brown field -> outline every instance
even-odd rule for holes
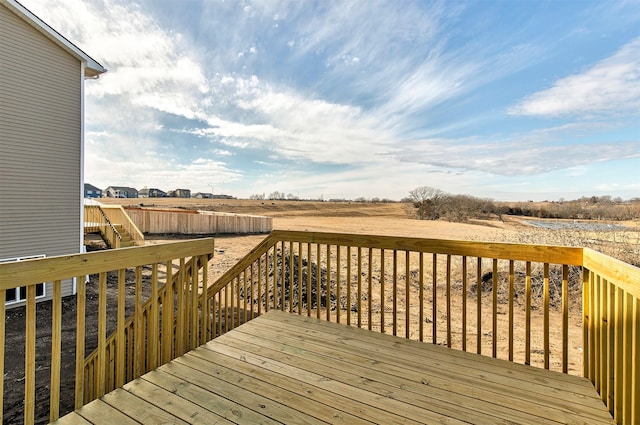
[[[109,204],[136,205],[152,208],[170,208],[191,209],[243,214],[260,215],[273,217],[273,228],[281,230],[310,231],[383,235],[466,240],[511,241],[517,239],[518,231],[530,226],[523,226],[518,220],[510,220],[506,223],[498,220],[481,222],[474,224],[451,223],[442,221],[424,221],[413,219],[407,205],[400,203],[383,203],[371,204],[367,203],[248,200],[204,200],[165,198],[111,199],[107,198],[100,201]],[[264,235],[216,237],[216,255],[213,271],[217,277],[234,264],[263,239]],[[147,243],[162,243],[171,240],[174,236],[151,235],[146,237]]]
[[[273,229],[331,232],[464,240],[590,247],[636,265],[640,256],[640,220],[615,223],[626,226],[628,230],[602,231],[568,230],[548,230],[527,225],[525,217],[504,216],[486,220],[475,220],[468,223],[454,223],[442,221],[416,220],[411,205],[400,203],[371,203],[251,200],[208,200],[167,198],[105,199],[100,201],[109,204],[133,205],[151,208],[175,208],[258,215],[273,217]],[[241,255],[263,238],[259,236],[220,237],[218,247],[228,252],[238,251]],[[147,238],[151,242],[160,238],[152,236]]]

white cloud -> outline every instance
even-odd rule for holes
[[[637,115],[640,110],[640,37],[623,46],[613,55],[599,62],[583,73],[569,76],[556,81],[553,87],[533,94],[512,108],[509,112],[515,115],[546,116],[587,115],[633,114]]]
[[[120,184],[129,185],[138,188],[149,186],[159,187],[165,190],[181,187],[189,188],[193,190],[207,190],[209,181],[228,184],[241,180],[243,175],[241,171],[230,168],[222,161],[204,158],[199,158],[187,163],[176,163],[152,152],[144,152],[139,155],[134,155],[127,158],[118,160],[111,155],[107,156],[93,153],[85,158],[86,167],[91,171],[90,183],[103,187]]]
[[[322,163],[358,163],[381,160],[379,156],[387,153],[392,136],[385,131],[377,120],[361,111],[358,107],[333,103],[317,99],[309,99],[298,93],[279,91],[260,81],[255,76],[249,79],[236,79],[236,86],[234,102],[240,108],[251,112],[255,117],[255,123],[243,123],[224,120],[215,116],[208,118],[209,128],[192,130],[194,134],[225,139],[223,143],[238,147],[238,140],[245,147],[261,148],[273,151],[285,158],[298,159]]]
[[[382,155],[386,154],[393,137],[376,117],[363,112],[359,107],[311,98],[285,87],[279,90],[254,75],[246,77],[226,75],[218,75],[212,80],[211,93],[201,100],[199,109],[190,114],[186,112],[179,113],[176,107],[182,104],[181,97],[164,100],[151,97],[147,100],[147,94],[138,95],[133,104],[150,107],[151,100],[155,109],[175,113],[189,118],[194,116],[209,126],[180,131],[203,137],[207,137],[226,146],[242,149],[260,149],[273,152],[282,158],[301,159],[318,163],[349,163],[356,164],[371,161],[379,161]],[[215,96],[215,104],[206,103]],[[219,105],[223,105],[227,109],[221,110]],[[217,110],[228,118],[218,115]]]
[[[479,69],[479,65],[468,62],[445,58],[432,58],[393,84],[389,84],[384,88],[383,97],[390,99],[376,112],[382,117],[390,118],[395,117],[395,122],[402,121],[404,117],[419,110],[435,106],[444,101],[455,97],[469,89],[468,81]]]
[[[220,156],[230,156],[234,155],[233,153],[227,150],[219,149],[215,149],[211,152],[215,155]]]
[[[123,105],[129,103],[145,108],[149,108],[190,118],[197,117],[198,98],[208,91],[208,83],[201,66],[193,57],[188,44],[180,34],[163,30],[134,3],[130,4],[107,0],[102,4],[72,0],[30,0],[29,6],[45,15],[48,23],[70,38],[106,67],[109,71],[98,80],[86,83],[86,93],[88,97],[101,98],[108,96],[120,96],[116,101]],[[69,10],[73,10],[73,17],[69,17]]]
[[[103,130],[101,131],[86,131],[85,134],[85,138],[93,138],[104,137],[108,137],[112,134],[110,132]]]
[[[584,166],[575,166],[573,167],[569,167],[566,171],[566,175],[570,177],[578,177],[582,176],[587,175],[589,171],[588,167]]]
[[[601,191],[608,192],[618,190],[620,185],[616,183],[602,183],[604,184],[599,184],[595,186],[596,191]]]
[[[441,21],[446,14],[455,12],[456,6],[447,8],[437,2],[428,6],[418,7],[415,3],[405,2],[399,9],[393,2],[369,1],[365,4],[356,2],[328,3],[323,12],[301,21],[296,29],[301,41],[299,54],[305,54],[321,50],[329,52],[329,63],[338,62],[341,57],[350,56],[354,51],[358,51],[360,59],[366,64],[382,69],[388,64],[384,59],[393,58],[404,50],[403,44],[413,42],[419,44],[432,40],[441,27]]]
[[[610,161],[640,158],[640,142],[612,142],[592,144],[585,143],[575,144],[548,144],[545,137],[537,138],[529,134],[521,137],[485,140],[478,137],[459,139],[433,139],[421,140],[406,145],[393,156],[404,162],[425,164],[451,170],[474,170],[500,176],[514,176],[543,174],[554,170],[567,169],[572,170],[571,174],[579,172],[582,166]]]

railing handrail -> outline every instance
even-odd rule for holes
[[[234,278],[275,244],[282,241],[339,245],[348,245],[356,247],[397,250],[419,251],[431,253],[485,257],[502,258],[525,261],[549,262],[580,266],[582,262],[582,248],[542,245],[478,242],[437,239],[337,233],[274,230],[254,248],[214,282],[208,289],[209,294],[216,292]],[[512,258],[507,255],[510,250],[514,250],[518,253]]]
[[[117,230],[115,226],[111,221],[105,212],[102,208],[103,207],[97,206],[98,210],[106,223],[111,230],[115,237],[121,241],[122,240],[122,236]]]
[[[125,316],[126,288],[125,273],[132,268],[136,269],[135,316],[142,317],[142,270],[148,265],[153,272],[150,281],[153,305],[149,310],[152,317],[156,319],[155,327],[149,339],[156,348],[163,347],[162,362],[168,361],[176,355],[181,355],[185,349],[195,348],[195,343],[203,343],[199,323],[193,317],[198,308],[200,285],[208,286],[207,264],[214,251],[214,238],[194,240],[44,258],[45,262],[26,261],[0,264],[0,313],[5,314],[4,301],[7,290],[26,286],[25,319],[24,423],[33,423],[35,414],[36,370],[36,285],[43,282],[52,282],[52,338],[50,368],[50,421],[55,421],[59,415],[61,367],[61,338],[63,301],[61,292],[62,282],[74,278],[77,288],[76,315],[75,388],[73,395],[77,407],[104,393],[115,382],[106,380],[106,376],[115,376],[117,386],[124,385],[124,370],[134,370],[138,375],[142,369],[138,348],[145,344],[146,337],[139,321],[134,324],[135,335],[128,334],[136,343],[136,353],[131,353],[131,344],[125,352],[127,341],[124,336],[127,321]],[[106,356],[107,306],[115,301],[107,299],[107,279],[112,271],[117,273],[117,314],[116,353],[109,364]],[[84,376],[86,338],[85,325],[85,312],[91,315],[96,314],[98,352],[95,376]],[[83,276],[98,274],[97,311],[87,312],[87,285]],[[0,333],[1,358],[5,357],[5,331]],[[0,400],[4,403],[4,389],[0,381]],[[160,288],[168,283],[170,293]],[[90,396],[82,397],[88,388],[92,392]],[[156,321],[162,313],[162,325]],[[158,273],[164,269],[165,273],[161,278]],[[164,295],[161,302],[155,295]],[[187,300],[184,293],[192,294]],[[177,301],[174,305],[173,297],[177,295]],[[0,365],[0,376],[4,368]]]
[[[164,261],[170,258],[188,257],[213,251],[213,238],[203,238],[203,239],[174,242],[138,247],[131,247],[113,250],[49,257],[38,260],[24,260],[26,261],[0,264],[0,290],[65,279],[90,273],[97,273]],[[42,261],[37,263],[39,267],[33,267],[34,261]]]
[[[226,284],[259,258],[266,253],[268,249],[272,247],[278,241],[277,236],[274,235],[274,231],[260,242],[259,244],[248,253],[226,272],[214,281],[207,289],[205,293],[209,298],[219,291]]]
[[[407,237],[386,236],[358,234],[275,230],[269,235],[273,240],[336,245],[344,245],[357,246],[365,248],[411,251],[430,253],[492,258],[527,261],[543,262],[582,266],[583,248],[562,246],[468,241]]]
[[[85,212],[84,216],[85,224],[85,232],[87,227],[91,228],[97,228],[103,238],[109,247],[116,249],[122,247],[122,236],[116,228],[100,205],[85,205],[84,208]],[[96,222],[96,214],[88,214],[94,210],[99,213],[99,221]],[[91,223],[91,225],[87,226],[87,222]],[[97,227],[95,223],[98,223]]]
[[[103,224],[109,227],[115,232],[115,227],[113,223],[111,222],[109,218],[105,213],[101,206],[97,205],[85,205],[84,207],[85,211],[96,210],[100,213],[100,216],[102,219]],[[92,220],[90,219],[95,217],[88,218],[88,216],[85,212],[85,222],[86,224],[87,220],[91,221]],[[118,237],[120,237],[119,234]]]
[[[583,267],[590,270],[595,271],[602,277],[610,281],[615,282],[616,286],[628,293],[636,298],[640,299],[640,268],[634,266],[589,248],[584,248]],[[630,282],[635,282],[635,285]]]
[[[135,223],[134,223],[121,205],[100,205],[99,207],[108,217],[107,211],[117,211],[118,219],[123,222],[116,224],[122,224],[123,226],[131,236],[137,245],[144,245],[144,236]]]

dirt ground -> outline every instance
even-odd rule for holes
[[[387,204],[364,204],[319,202],[211,200],[176,200],[172,199],[148,200],[137,199],[129,201],[135,205],[143,204],[148,207],[197,209],[272,216],[274,229],[308,231],[336,232],[466,240],[538,243],[554,243],[548,231],[533,228],[514,218],[498,219],[467,224],[416,220],[411,217],[406,205],[397,203]],[[24,380],[24,308],[9,309],[6,318],[5,346],[4,407],[4,423],[21,423],[23,414]],[[47,423],[49,406],[49,362],[51,342],[51,302],[43,302],[37,306],[36,377],[36,409],[39,423]],[[61,413],[72,410],[74,387],[76,309],[75,300],[71,297],[63,301],[63,309]],[[265,235],[216,236],[215,255],[210,268],[210,278],[214,279],[221,275],[263,239]],[[581,317],[579,313],[570,319],[572,356],[577,357],[571,364],[571,373],[581,373]],[[87,284],[87,311],[95,311],[97,307],[97,285]],[[155,244],[190,238],[186,236],[151,236],[146,237],[146,244]],[[87,321],[87,340],[89,345],[97,333],[95,325]],[[103,244],[98,240],[88,237],[88,246],[92,249],[99,249]],[[551,335],[552,348],[560,346],[559,333],[555,332]],[[117,291],[114,285],[110,285],[110,297]],[[502,305],[499,321],[505,321]],[[454,302],[452,308],[459,308],[459,302]],[[127,200],[114,200],[110,203],[120,203]],[[127,292],[133,294],[131,283]],[[533,338],[542,338],[541,334],[535,334]],[[468,314],[475,315],[471,309]]]

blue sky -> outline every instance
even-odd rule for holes
[[[502,200],[552,200],[594,195],[640,197],[640,1],[394,1],[86,0],[21,0],[24,5],[110,70],[96,81],[86,81],[85,180],[97,186],[121,185],[225,193],[240,197],[277,191],[305,198],[403,198],[415,187],[427,185],[446,191]]]

